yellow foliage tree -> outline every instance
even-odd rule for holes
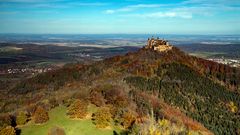
[[[16,135],[15,129],[11,126],[8,126],[4,128],[0,131],[0,135]]]
[[[128,111],[124,113],[122,117],[122,123],[123,127],[127,129],[128,128],[129,128],[133,125],[136,120],[136,114],[135,116],[132,112]]]
[[[24,125],[27,121],[27,117],[25,112],[19,112],[16,118],[16,121],[17,125]]]
[[[71,118],[80,118],[82,119],[86,117],[87,113],[87,111],[88,103],[83,101],[84,100],[80,100],[78,99],[74,101],[68,108],[67,116],[68,114],[70,117]]]
[[[231,101],[231,103],[230,101],[228,105],[231,111],[231,112],[236,113],[238,111],[238,107],[234,104],[235,103]]]
[[[93,120],[96,125],[97,128],[105,128],[110,125],[111,117],[112,116],[110,112],[110,109],[107,107],[101,107],[97,112],[93,114]]]

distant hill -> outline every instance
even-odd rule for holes
[[[58,70],[37,75],[37,76],[23,81],[10,90],[8,98],[15,97],[14,102],[20,106],[24,106],[35,103],[37,104],[44,100],[53,98],[59,101],[64,101],[70,98],[79,98],[88,100],[93,103],[97,100],[103,99],[103,103],[99,104],[101,107],[103,104],[112,105],[117,108],[125,108],[130,110],[136,112],[140,120],[149,115],[153,111],[155,120],[165,118],[169,120],[173,123],[183,123],[187,128],[207,134],[223,134],[236,135],[240,133],[240,70],[231,67],[206,60],[188,55],[177,48],[173,46],[172,50],[165,52],[160,52],[149,49],[142,48],[136,52],[130,52],[125,55],[112,57],[89,65],[75,64],[70,64]],[[97,93],[97,97],[93,97],[92,93]],[[17,102],[20,98],[22,102]],[[2,110],[7,109],[3,107]]]

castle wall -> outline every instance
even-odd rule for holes
[[[153,48],[154,50],[162,52],[167,51],[172,49],[172,46],[168,45],[159,45],[161,46],[156,46]]]
[[[153,39],[149,39],[146,46],[144,47],[147,49],[151,49],[162,52],[165,51],[171,50],[172,48],[171,44],[170,46],[169,43],[167,41],[163,40],[156,39],[152,38]]]

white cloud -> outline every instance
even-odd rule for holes
[[[159,7],[162,5],[160,4],[139,4],[135,5],[128,6],[125,8],[133,8],[131,9],[136,8],[154,8]]]
[[[150,18],[177,18],[190,19],[192,18],[192,14],[191,13],[183,12],[174,12],[169,11],[165,12],[157,12],[142,14],[130,14],[125,16],[135,17]]]
[[[215,12],[230,11],[239,11],[240,9],[240,0],[187,0],[183,2],[182,1],[181,5],[185,11],[186,10],[193,11],[193,12],[201,14],[202,13],[206,14],[211,14],[211,12]],[[179,9],[182,7],[178,8]]]
[[[125,16],[131,15],[129,16],[133,15],[129,13],[133,12],[137,12],[138,10],[147,8],[151,10],[149,11],[149,10],[144,13],[146,14],[134,14],[137,16],[153,17],[151,16],[160,17],[174,17],[187,18],[191,18],[196,15],[207,16],[213,16],[218,13],[220,13],[224,11],[233,11],[240,12],[240,0],[186,0],[184,1],[179,3],[167,4],[145,4],[129,5],[121,8],[105,10],[104,13],[108,14],[121,13],[127,15]],[[153,11],[156,13],[149,13],[147,12]]]
[[[180,8],[169,8],[174,5],[176,6],[176,4],[142,4],[139,4],[135,5],[131,5],[116,9],[115,10],[111,9],[106,10],[103,12],[107,14],[122,13],[128,13],[122,16],[126,16],[137,17],[154,18],[161,18],[165,17],[172,18],[176,17],[180,18],[189,19],[193,17],[192,12],[184,8],[178,9]],[[130,14],[127,12],[137,11],[135,10],[144,9],[146,8],[152,8],[160,10],[159,12],[148,13],[140,14]],[[163,11],[163,7],[164,9],[166,11]]]
[[[115,13],[115,10],[105,10],[104,13],[108,14],[112,14]]]
[[[184,4],[210,4],[217,5],[215,4],[219,5],[217,4],[226,5],[231,4],[229,5],[236,4],[240,4],[240,1],[238,0],[187,0],[181,3]]]
[[[216,10],[217,9],[215,9],[211,7],[178,7],[180,8],[176,8],[172,9],[173,12],[188,13],[195,14],[193,15],[198,15],[209,16],[214,14]]]
[[[67,3],[63,5],[62,4],[48,3],[41,3],[31,4],[31,7],[44,8],[69,8],[74,7],[89,6],[103,6],[108,4],[106,3],[89,3],[73,2],[69,2],[71,3]]]
[[[131,5],[123,7],[118,9],[113,9],[115,10],[111,9],[105,10],[104,13],[109,14],[117,13],[118,12],[128,12],[144,8],[158,8],[164,5],[160,4],[138,4],[136,5]]]
[[[90,3],[86,2],[87,3],[83,2],[71,2],[67,4],[70,4],[68,5],[82,6],[104,6],[109,4],[110,3],[98,2],[88,2]]]
[[[48,2],[56,2],[61,0],[0,0],[0,2],[10,2],[23,3],[35,3]]]
[[[58,2],[62,1],[61,2],[64,0],[0,0],[0,7],[11,8],[15,6],[16,6],[16,4],[19,4],[19,7],[22,8],[49,8],[51,9],[56,8],[54,9],[61,8],[65,8],[80,7],[85,6],[83,7],[90,6],[96,7],[94,6],[104,6],[109,4],[110,3],[98,2],[71,2],[67,1],[63,4]],[[1,4],[1,3],[2,2],[7,2],[3,4]],[[12,4],[13,2],[14,4]]]

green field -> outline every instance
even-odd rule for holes
[[[192,53],[188,53],[191,55],[198,57],[204,58],[208,58],[212,56],[219,55],[223,55],[226,53],[220,52],[194,52]]]
[[[58,107],[57,107],[51,110],[49,113],[50,120],[46,123],[41,125],[37,125],[32,122],[31,121],[24,126],[20,128],[21,130],[21,135],[46,135],[48,134],[48,130],[53,127],[56,126],[63,128],[65,131],[66,135],[111,135],[113,134],[113,130],[116,130],[116,127],[112,126],[110,128],[104,129],[100,129],[96,128],[94,124],[92,122],[91,118],[86,119],[82,120],[75,120],[69,119],[66,115],[66,107],[62,106]],[[96,107],[90,106],[89,112],[95,111]]]
[[[23,48],[13,47],[0,47],[0,52],[15,52],[23,50],[21,49]]]

